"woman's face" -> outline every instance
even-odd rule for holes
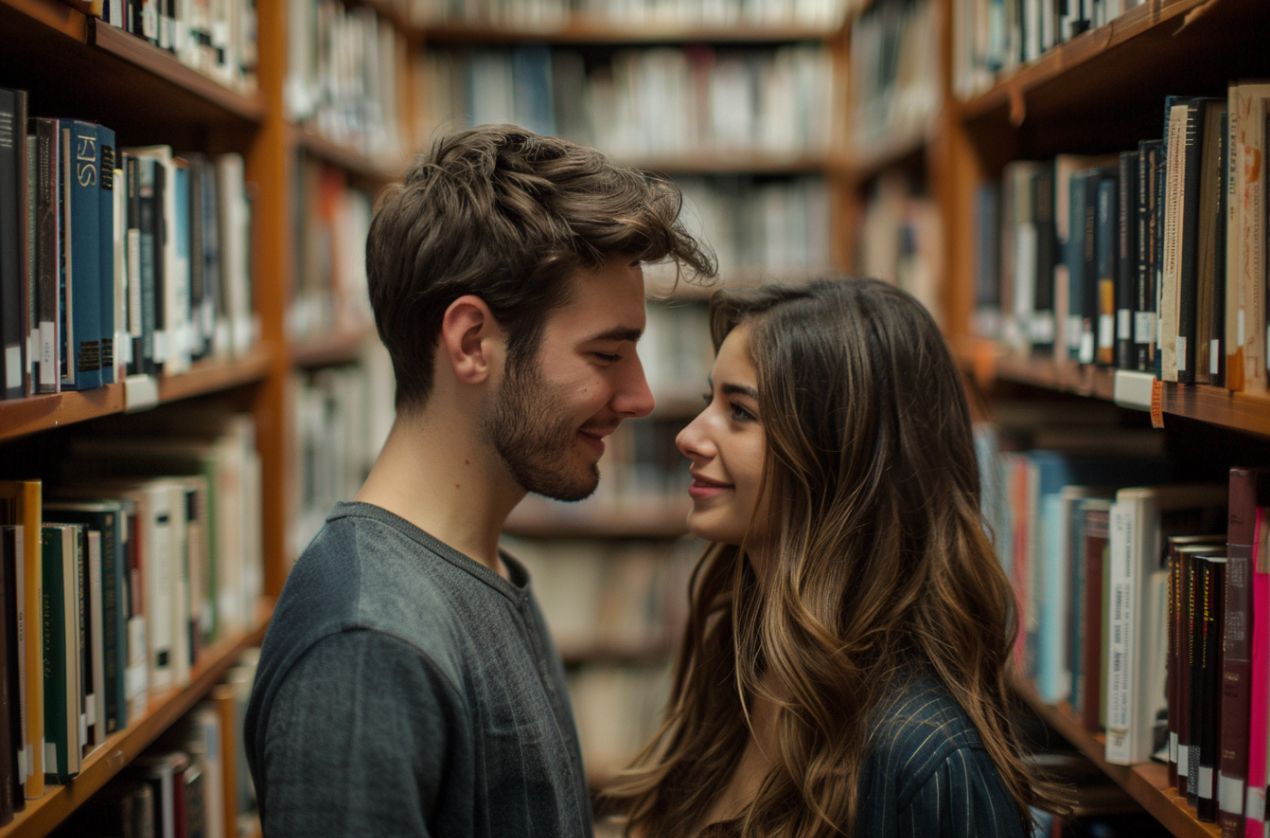
[[[730,332],[720,347],[710,379],[710,392],[705,395],[707,406],[677,437],[678,448],[691,462],[690,472],[694,479],[689,489],[693,505],[687,521],[690,533],[702,539],[736,545],[741,543],[756,518],[765,445],[765,435],[758,409],[757,373],[749,351],[749,327],[741,324]]]

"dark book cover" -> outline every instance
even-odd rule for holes
[[[1139,151],[1123,151],[1120,156],[1118,180],[1118,222],[1115,297],[1116,314],[1114,363],[1117,368],[1131,370],[1137,367],[1136,347],[1133,330],[1138,272],[1137,224]]]
[[[1202,709],[1197,704],[1196,696],[1201,684],[1198,674],[1203,663],[1199,648],[1194,642],[1195,632],[1203,632],[1198,622],[1202,617],[1202,591],[1196,554],[1207,554],[1221,545],[1224,535],[1183,535],[1170,537],[1166,540],[1170,573],[1175,575],[1170,581],[1174,605],[1172,631],[1177,641],[1169,665],[1177,671],[1169,673],[1170,697],[1169,716],[1170,736],[1177,736],[1178,792],[1184,794],[1198,794],[1200,728],[1196,720]]]
[[[1166,695],[1168,714],[1169,736],[1168,784],[1173,788],[1179,787],[1179,727],[1181,702],[1180,697],[1181,682],[1180,667],[1184,659],[1182,638],[1182,628],[1185,623],[1185,600],[1180,558],[1176,550],[1169,550],[1167,557],[1168,573],[1167,648]]]
[[[1084,215],[1081,226],[1082,256],[1081,282],[1080,291],[1082,326],[1078,361],[1083,364],[1093,364],[1097,357],[1099,301],[1098,297],[1097,248],[1099,188],[1105,174],[1102,169],[1091,170],[1085,182]]]
[[[23,230],[24,205],[20,205],[19,179],[20,175],[19,156],[25,156],[25,147],[20,145],[18,137],[26,135],[24,125],[18,121],[16,91],[0,88],[0,383],[4,398],[18,398],[23,395],[21,313],[21,256],[19,245]],[[0,808],[0,820],[4,810]]]
[[[1043,355],[1051,354],[1054,348],[1055,330],[1054,289],[1054,271],[1057,258],[1057,234],[1054,213],[1054,171],[1052,166],[1041,166],[1035,174],[1031,192],[1033,200],[1032,215],[1036,237],[1036,266],[1033,296],[1034,310],[1030,335],[1033,353]]]
[[[46,753],[55,758],[45,760],[45,774],[50,782],[62,783],[79,774],[81,751],[79,716],[82,705],[80,694],[78,565],[79,525],[45,524],[43,528],[43,608],[44,680],[44,708]]]
[[[1178,782],[1176,788],[1179,795],[1186,796],[1188,803],[1193,806],[1197,798],[1193,781],[1197,781],[1198,759],[1192,764],[1192,731],[1194,727],[1194,717],[1192,703],[1192,687],[1195,677],[1195,586],[1194,567],[1190,556],[1178,550],[1179,554],[1177,565],[1182,594],[1181,629],[1178,636],[1181,647],[1176,694],[1178,702],[1176,709],[1178,746]]]
[[[10,801],[0,805],[21,811],[25,806],[24,785],[26,770],[22,749],[25,736],[22,700],[22,676],[19,665],[23,662],[21,618],[23,607],[19,585],[19,567],[24,560],[20,535],[23,531],[20,526],[7,525],[0,527],[0,552],[3,556],[4,612],[4,625],[0,630],[4,640],[3,646],[5,682],[4,687],[7,692],[8,750],[0,752],[9,754],[6,764],[0,771],[8,771],[8,779],[0,788],[0,795],[7,796]]]
[[[151,785],[142,781],[116,777],[75,811],[69,821],[71,829],[97,834],[102,833],[127,838],[158,838],[154,817],[154,799]]]
[[[1157,231],[1155,207],[1157,200],[1155,170],[1161,141],[1153,140],[1139,143],[1137,182],[1138,194],[1137,214],[1136,259],[1137,275],[1134,304],[1135,308],[1134,334],[1136,370],[1143,372],[1153,372],[1156,335],[1156,311],[1154,262]]]
[[[101,386],[101,307],[100,234],[100,174],[101,158],[95,125],[80,121],[60,120],[65,158],[64,173],[67,182],[64,227],[67,244],[65,305],[68,310],[65,319],[69,326],[67,345],[72,354],[62,384],[64,389],[88,390]]]
[[[1226,319],[1226,297],[1228,200],[1229,148],[1229,117],[1228,109],[1220,115],[1219,138],[1220,154],[1217,202],[1218,206],[1216,224],[1214,263],[1214,274],[1216,278],[1210,324],[1209,367],[1211,384],[1215,386],[1225,386],[1226,357],[1225,337]]]
[[[1218,103],[1222,100],[1197,97],[1188,101],[1184,146],[1184,165],[1182,179],[1181,213],[1178,282],[1176,292],[1178,318],[1176,351],[1178,382],[1183,383],[1196,383],[1196,332],[1199,278],[1199,244],[1202,183],[1202,159],[1205,113],[1209,102]]]
[[[156,344],[162,342],[163,291],[164,271],[162,183],[165,174],[162,167],[154,158],[136,157],[138,173],[139,275],[142,346],[140,371],[149,374],[158,373],[160,360],[166,355]]]
[[[1225,250],[1224,226],[1219,218],[1223,205],[1221,195],[1225,182],[1222,153],[1225,142],[1222,132],[1223,118],[1227,110],[1225,98],[1204,102],[1201,112],[1201,145],[1199,178],[1199,214],[1195,261],[1196,297],[1195,339],[1193,352],[1195,364],[1194,383],[1213,384],[1213,352],[1220,349],[1221,343],[1213,341],[1216,320],[1214,316],[1219,298],[1223,302],[1221,327],[1224,331],[1224,293],[1219,295],[1218,286],[1225,286],[1225,273],[1218,273],[1218,250]]]
[[[183,773],[184,823],[184,838],[208,838],[206,831],[207,806],[205,786],[206,780],[201,760],[191,758],[191,765]]]
[[[1110,501],[1106,499],[1088,499],[1080,503],[1084,512],[1082,560],[1086,565],[1083,612],[1084,636],[1082,670],[1084,674],[1084,685],[1082,699],[1082,722],[1085,729],[1092,733],[1100,732],[1103,695],[1103,657],[1105,621],[1104,616],[1105,571],[1108,567]]]
[[[37,173],[36,220],[36,310],[39,352],[37,363],[37,394],[60,392],[61,341],[59,331],[61,325],[59,283],[62,255],[59,245],[61,220],[59,183],[60,155],[56,120],[39,118],[30,120],[36,140]]]
[[[1117,240],[1119,189],[1116,176],[1100,178],[1097,195],[1095,256],[1097,337],[1095,362],[1101,366],[1112,366],[1115,360],[1116,281],[1117,275]]]
[[[1069,355],[1072,360],[1082,361],[1081,337],[1084,333],[1083,325],[1084,295],[1085,232],[1087,181],[1094,176],[1091,170],[1074,172],[1069,178],[1068,207],[1069,218],[1068,235],[1064,259],[1068,274],[1068,295],[1069,323],[1080,324],[1075,338],[1069,337]]]
[[[1155,182],[1154,226],[1155,230],[1153,260],[1155,311],[1154,359],[1152,369],[1156,378],[1162,378],[1162,362],[1163,354],[1161,342],[1162,336],[1159,322],[1161,310],[1163,287],[1163,274],[1167,172],[1167,142],[1162,141],[1156,157]]]
[[[993,183],[985,183],[976,190],[976,333],[981,337],[993,339],[998,338],[1001,313],[1001,277],[999,267],[1000,230],[999,211],[1000,199],[998,186]]]
[[[204,339],[206,343],[205,352],[210,354],[215,347],[215,336],[222,293],[221,288],[221,259],[222,255],[218,187],[215,165],[206,159],[201,173],[202,185],[202,237],[204,248],[201,257],[204,263],[204,294],[202,314]]]
[[[114,247],[115,200],[114,196],[117,155],[115,134],[113,130],[101,125],[96,126],[100,158],[100,170],[98,198],[98,261],[100,296],[100,343],[101,379],[103,384],[115,383],[116,378],[115,314],[116,306],[115,252]]]
[[[1226,548],[1221,544],[1194,552],[1200,586],[1198,612],[1199,633],[1197,650],[1200,660],[1197,670],[1200,674],[1198,687],[1195,693],[1199,736],[1197,803],[1199,821],[1212,823],[1217,821],[1217,776],[1219,729],[1221,658],[1220,638],[1224,612],[1224,590],[1226,571]]]
[[[19,188],[20,192],[19,207],[22,214],[21,237],[19,241],[21,280],[21,327],[23,370],[23,396],[34,395],[36,386],[35,368],[38,351],[38,322],[35,309],[36,301],[36,196],[39,190],[36,183],[37,163],[36,146],[28,118],[28,96],[26,91],[17,91],[17,107],[19,136],[18,141],[23,151],[19,160],[20,174]]]
[[[128,608],[125,599],[128,573],[124,554],[125,539],[122,503],[115,501],[51,501],[44,505],[45,520],[80,524],[101,533],[102,640],[104,653],[103,660],[105,718],[103,727],[106,735],[124,728],[127,722],[126,677],[128,662],[126,626]]]
[[[1231,468],[1230,473],[1227,542],[1227,570],[1225,596],[1226,617],[1222,640],[1223,655],[1220,703],[1218,822],[1224,838],[1243,838],[1245,793],[1249,759],[1249,717],[1251,705],[1252,649],[1251,636],[1253,615],[1251,582],[1253,546],[1257,507],[1270,506],[1270,469]]]
[[[93,639],[90,588],[90,529],[81,525],[78,529],[76,556],[76,589],[78,616],[78,660],[80,668],[79,693],[79,721],[81,733],[81,755],[86,756],[94,745],[93,726],[87,723],[88,709],[94,698],[94,684],[92,660]]]
[[[192,360],[198,360],[206,355],[210,347],[209,336],[205,330],[206,277],[204,203],[205,170],[208,162],[201,154],[185,154],[189,175],[188,199],[189,239],[189,270],[191,315],[189,332],[191,341],[190,352]]]
[[[126,200],[125,245],[128,254],[126,261],[128,273],[127,332],[132,347],[126,372],[131,375],[147,371],[146,362],[142,298],[142,255],[140,177],[140,161],[134,156],[125,152],[123,158],[127,196]]]

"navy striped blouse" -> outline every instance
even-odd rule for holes
[[[855,833],[858,838],[881,836],[900,838],[1026,838],[1028,832],[1022,812],[1010,794],[968,717],[947,691],[933,678],[921,678],[910,683],[880,716],[870,733],[870,748],[860,785],[860,808]]]

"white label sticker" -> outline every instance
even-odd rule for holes
[[[1117,339],[1122,340],[1130,340],[1132,337],[1131,331],[1132,321],[1132,312],[1128,309],[1119,309],[1117,313]]]
[[[1244,784],[1242,779],[1221,774],[1218,779],[1218,794],[1219,808],[1224,811],[1231,812],[1238,812],[1242,810],[1242,803],[1244,799]]]
[[[1153,312],[1138,312],[1135,316],[1135,320],[1134,329],[1135,333],[1134,338],[1137,343],[1152,343],[1155,339],[1155,318]]]
[[[1170,762],[1176,764],[1178,760],[1178,736],[1176,732],[1169,732],[1169,758]]]
[[[1221,346],[1220,339],[1212,339],[1210,342],[1210,356],[1209,363],[1211,375],[1216,376],[1220,374],[1220,362]]]
[[[1187,339],[1183,336],[1176,337],[1176,364],[1178,372],[1183,372],[1187,371],[1186,360]]]
[[[1179,776],[1187,776],[1189,773],[1189,746],[1179,746],[1177,763]]]
[[[153,333],[153,362],[157,364],[166,362],[169,357],[169,346],[166,332],[162,330],[155,330]]]
[[[1083,332],[1080,339],[1079,362],[1083,364],[1093,363],[1095,344],[1093,332]]]
[[[5,353],[5,370],[6,376],[5,383],[8,388],[20,387],[22,379],[22,355],[20,343],[6,348]]]
[[[1068,348],[1072,350],[1079,350],[1081,337],[1081,329],[1082,321],[1080,316],[1070,316],[1067,318],[1066,335]]]
[[[1247,790],[1247,794],[1245,802],[1245,814],[1248,819],[1253,820],[1261,820],[1264,815],[1265,792],[1264,788],[1250,785]]]
[[[1246,333],[1245,310],[1241,307],[1237,313],[1237,341],[1238,347],[1244,346],[1245,342]]]
[[[1106,314],[1099,316],[1098,348],[1110,348],[1114,346],[1114,319],[1112,315]]]
[[[40,340],[40,367],[39,376],[41,385],[50,386],[56,385],[58,381],[58,372],[54,361],[56,338],[55,323],[51,321],[41,321],[39,330]]]
[[[46,773],[57,773],[57,763],[56,747],[54,743],[45,741],[43,749],[44,751],[44,765]]]
[[[1214,783],[1213,770],[1211,766],[1201,766],[1199,769],[1199,783],[1198,796],[1203,799],[1212,799],[1214,796]]]

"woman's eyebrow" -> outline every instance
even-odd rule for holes
[[[722,386],[722,393],[729,395],[742,395],[747,396],[757,401],[758,399],[758,394],[756,389],[750,386],[732,383],[724,383]]]

